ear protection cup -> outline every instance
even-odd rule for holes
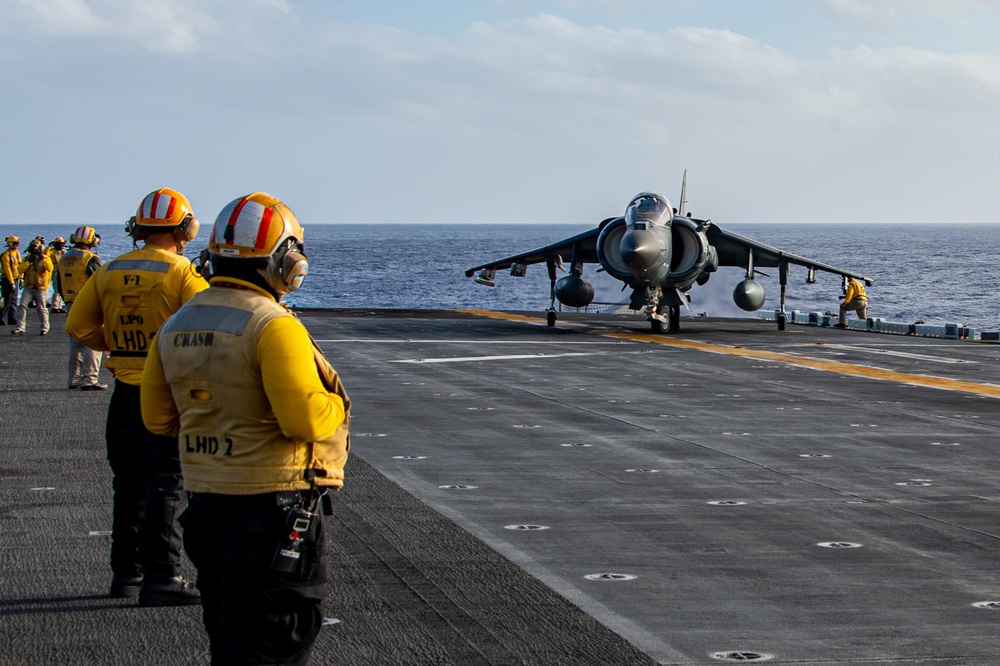
[[[200,228],[200,223],[198,219],[189,214],[184,219],[174,230],[175,238],[182,243],[186,243],[192,241],[196,238]]]
[[[300,245],[290,238],[284,245],[271,255],[268,265],[264,270],[264,275],[270,285],[276,290],[283,293],[288,293],[296,291],[301,287],[302,283],[308,272],[308,261]]]
[[[290,249],[284,256],[281,261],[281,279],[286,288],[291,292],[296,291],[301,287],[302,283],[308,272],[308,261],[305,255],[301,253],[296,249]]]

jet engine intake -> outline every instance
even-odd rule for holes
[[[718,258],[714,247],[709,243],[706,235],[698,226],[696,221],[687,218],[675,217],[671,229],[671,238],[672,250],[669,276],[677,288],[683,289],[691,285],[702,275],[716,271],[718,267]]]
[[[578,275],[571,274],[564,277],[557,281],[555,287],[555,296],[561,303],[569,307],[578,308],[586,307],[594,300],[595,292],[593,285]]]
[[[634,275],[622,256],[621,249],[621,241],[627,230],[624,217],[618,217],[604,225],[599,234],[596,245],[597,257],[605,271],[613,277],[630,284]]]
[[[763,286],[752,278],[746,278],[735,286],[733,293],[733,298],[736,305],[744,311],[753,312],[758,310],[764,305],[765,299],[765,292]]]

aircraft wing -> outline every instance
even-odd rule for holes
[[[750,251],[754,254],[753,267],[777,267],[782,263],[793,264],[838,275],[856,278],[870,286],[874,283],[873,279],[852,271],[843,269],[787,252],[731,232],[726,231],[711,223],[705,230],[709,241],[716,250],[720,266],[736,266],[747,267]]]
[[[466,277],[472,277],[476,272],[484,269],[499,270],[507,269],[516,264],[522,264],[527,265],[552,260],[558,265],[570,261],[574,258],[578,261],[585,263],[598,263],[596,247],[596,241],[601,229],[599,227],[574,236],[540,248],[471,268],[465,271]]]

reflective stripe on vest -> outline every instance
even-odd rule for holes
[[[152,272],[167,273],[172,265],[168,263],[152,260],[114,260],[108,264],[107,269],[109,271],[117,270],[130,271],[142,270]]]
[[[161,333],[168,333],[186,331],[216,331],[239,335],[243,334],[250,319],[253,315],[252,311],[225,306],[213,305],[189,305],[180,309],[163,327]]]

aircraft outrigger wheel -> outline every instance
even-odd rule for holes
[[[776,316],[777,322],[777,326],[779,331],[786,331],[787,316],[783,311]]]
[[[557,313],[555,309],[548,309],[546,312],[546,318],[548,327],[554,327],[556,323],[557,317]]]

